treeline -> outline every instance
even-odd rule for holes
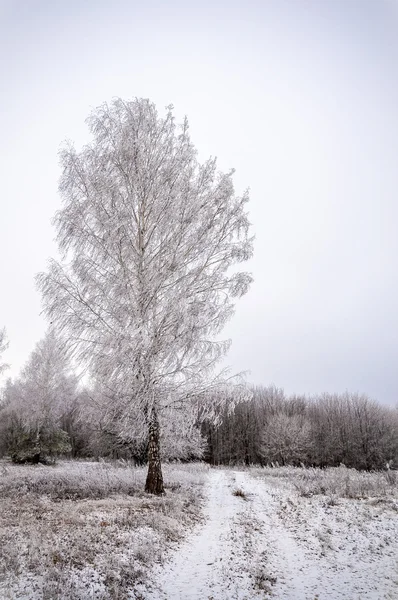
[[[162,454],[165,460],[190,460],[203,458],[212,464],[260,464],[332,466],[344,465],[361,469],[379,469],[398,466],[398,410],[381,405],[365,396],[356,394],[324,394],[318,397],[286,396],[282,390],[273,386],[251,388],[243,402],[241,388],[218,415],[217,424],[199,423],[184,411],[161,412]],[[84,387],[75,375],[61,344],[51,331],[38,344],[18,377],[7,382],[0,395],[0,456],[9,456],[15,462],[53,462],[57,456],[127,459],[143,464],[147,459],[146,415],[138,409],[132,410],[128,397],[126,407],[103,382],[92,382]],[[0,344],[5,344],[4,333],[0,331]]]
[[[83,386],[74,373],[63,346],[53,332],[49,331],[38,343],[18,377],[13,380],[9,379],[0,393],[0,457],[9,456],[14,463],[53,463],[58,456],[69,456],[73,458],[105,458],[133,460],[137,463],[144,463],[147,459],[146,417],[142,410],[131,406],[128,397],[123,401],[118,397],[101,380],[93,381]],[[203,457],[205,442],[197,426],[193,428],[184,410],[171,415],[164,411],[161,424],[163,457],[167,459],[189,460]]]
[[[383,406],[363,395],[346,393],[342,394],[324,394],[317,397],[285,396],[283,390],[272,387],[253,387],[251,399],[238,403],[233,411],[224,411],[220,418],[220,426],[204,424],[201,431],[207,440],[206,460],[213,464],[247,464],[310,465],[323,467],[344,464],[348,467],[371,470],[398,466],[398,410]]]

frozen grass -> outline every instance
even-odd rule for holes
[[[398,491],[394,475],[389,476],[388,472],[364,473],[342,467],[333,469],[306,469],[285,467],[279,468],[252,469],[248,472],[258,477],[257,496],[253,495],[253,503],[257,502],[256,515],[263,518],[264,525],[261,530],[266,532],[266,561],[258,573],[277,578],[272,590],[275,598],[294,598],[298,600],[311,600],[315,598],[379,600],[398,598],[398,546]]]
[[[0,498],[25,496],[26,494],[47,495],[53,500],[102,499],[116,494],[135,495],[143,494],[146,475],[146,467],[135,467],[126,461],[108,462],[82,462],[72,461],[59,463],[55,466],[22,466],[0,463]],[[203,480],[203,474],[209,469],[206,465],[199,463],[193,463],[186,465],[163,465],[165,488],[174,491],[185,485],[199,485]]]
[[[204,464],[164,465],[165,497],[153,497],[143,492],[146,473],[144,468],[133,467],[125,462],[113,463],[64,462],[54,467],[10,465],[2,462],[0,468],[0,598],[63,600],[98,598],[102,600],[132,598],[134,586],[145,581],[148,570],[154,563],[162,561],[165,551],[182,537],[200,518],[202,491],[208,468]]]
[[[341,467],[323,469],[315,468],[275,467],[254,468],[250,470],[254,476],[284,480],[294,485],[300,495],[307,497],[315,495],[326,495],[330,497],[332,502],[339,498],[348,498],[352,499],[371,498],[398,499],[398,473],[394,471],[366,472]]]

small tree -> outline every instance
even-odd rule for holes
[[[217,172],[215,158],[199,164],[189,136],[187,120],[177,129],[170,106],[164,118],[159,117],[154,104],[141,98],[128,102],[118,99],[95,110],[87,121],[94,141],[79,153],[69,144],[61,153],[62,175],[60,189],[64,205],[54,218],[63,262],[50,261],[48,273],[39,274],[38,283],[43,295],[45,310],[59,332],[63,332],[71,353],[90,368],[94,376],[107,383],[127,421],[129,414],[140,415],[140,427],[145,428],[148,445],[148,471],[146,491],[157,494],[164,493],[160,457],[160,426],[164,411],[190,409],[193,421],[211,413],[211,389],[223,380],[214,376],[214,367],[228,349],[229,342],[217,341],[217,336],[233,313],[233,300],[247,292],[251,279],[248,274],[229,270],[237,263],[247,260],[252,255],[252,241],[248,236],[249,223],[245,209],[249,194],[235,196],[231,172],[225,174]]]
[[[53,459],[56,455],[71,451],[67,433],[61,429],[61,423],[62,417],[76,396],[77,390],[77,379],[70,374],[62,347],[53,332],[49,332],[37,345],[30,357],[19,378],[13,382],[8,382],[5,392],[5,414],[7,421],[5,432],[8,451],[14,462],[46,462]]]

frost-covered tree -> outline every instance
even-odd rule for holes
[[[277,462],[282,465],[293,464],[297,464],[301,462],[306,462],[311,445],[311,424],[303,416],[295,415],[288,415],[284,413],[279,413],[271,417],[264,429],[261,450],[264,460],[268,462]]]
[[[139,418],[141,429],[145,428],[148,444],[148,471],[146,490],[152,493],[164,493],[160,459],[160,422],[165,412],[190,409],[192,420],[211,412],[209,391],[215,382],[215,366],[227,351],[230,343],[216,338],[233,312],[234,300],[246,292],[251,281],[250,275],[230,268],[250,258],[252,251],[246,207],[249,195],[236,196],[231,173],[219,173],[213,157],[200,165],[189,136],[187,120],[177,127],[170,106],[164,117],[159,116],[154,105],[149,100],[137,99],[127,102],[117,99],[110,105],[104,104],[92,113],[87,122],[94,140],[79,153],[69,144],[61,153],[62,174],[60,188],[64,206],[54,218],[63,262],[51,261],[48,272],[38,275],[38,283],[43,295],[45,310],[59,332],[64,333],[70,352],[98,378],[116,392],[118,405],[128,423],[130,416]]]
[[[61,420],[75,400],[77,393],[77,379],[69,370],[63,347],[53,332],[48,332],[38,344],[32,353],[19,378],[12,382],[8,382],[5,391],[5,426],[3,434],[7,437],[7,447],[10,455],[15,462],[44,462],[57,454],[69,451],[70,447],[67,433],[61,427]]]
[[[145,463],[147,452],[148,438],[147,431],[142,425],[145,420],[145,414],[139,404],[125,411],[118,401],[117,394],[97,383],[88,393],[86,405],[81,407],[81,421],[90,423],[92,433],[90,441],[91,450],[94,456],[110,456],[114,458],[123,458],[132,459],[140,464]],[[161,435],[160,440],[162,451],[162,458],[168,460],[185,460],[202,458],[206,444],[206,440],[202,435],[198,423],[193,422],[192,415],[189,406],[182,405],[178,411],[173,408],[163,408],[160,415],[161,427]]]
[[[0,375],[8,368],[8,364],[2,362],[2,356],[5,351],[8,347],[8,342],[5,328],[1,329],[0,330]]]

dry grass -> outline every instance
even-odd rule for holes
[[[247,500],[247,494],[240,488],[236,488],[232,493],[234,496],[239,497],[245,500]]]
[[[286,480],[293,485],[302,496],[309,497],[315,495],[328,495],[333,503],[339,498],[359,499],[364,498],[398,498],[398,481],[397,472],[391,471],[366,472],[339,466],[341,467],[323,469],[317,468],[275,467],[255,468],[250,471],[256,476],[278,478],[282,480]]]
[[[166,465],[163,470],[167,495],[160,498],[144,494],[145,470],[126,464],[65,462],[55,467],[2,465],[0,480],[0,597],[52,600],[117,599],[128,598],[135,585],[145,580],[147,571],[152,564],[163,560],[164,552],[175,542],[199,519],[202,496],[201,492],[207,469],[204,465]]]

